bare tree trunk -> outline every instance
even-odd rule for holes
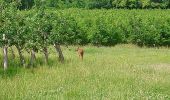
[[[43,50],[45,57],[45,63],[48,64],[48,55],[49,57],[47,47],[44,47]]]
[[[35,53],[35,51],[33,50],[31,50],[31,55],[30,64],[32,67],[36,58]]]
[[[8,66],[8,55],[7,46],[4,46],[3,48],[4,60],[4,64],[3,62],[4,68],[4,70],[7,70]]]
[[[15,47],[17,48],[20,59],[20,61],[21,65],[25,67],[25,60],[23,54],[22,56],[21,48],[17,46]]]
[[[59,56],[59,60],[63,63],[64,61],[64,57],[61,49],[59,44],[55,43],[54,46]]]
[[[14,51],[12,47],[10,47],[12,54],[12,59],[15,59],[15,56]]]
[[[7,45],[4,44],[3,51],[4,59],[3,63],[4,69],[4,71],[7,70],[8,66],[8,49]],[[5,34],[3,34],[3,40],[5,43],[7,39],[6,38]]]

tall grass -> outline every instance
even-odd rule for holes
[[[0,100],[7,100],[9,99],[14,100],[57,100],[112,100],[117,99],[121,100],[126,99],[133,99],[137,100],[142,99],[163,100],[170,99],[170,50],[167,48],[140,48],[133,45],[118,45],[114,47],[101,47],[85,46],[85,56],[84,61],[81,61],[75,51],[76,46],[69,46],[70,50],[62,47],[66,60],[64,64],[59,63],[54,49],[50,49],[50,64],[45,66],[43,59],[43,55],[40,53],[37,54],[37,62],[34,68],[26,69],[19,66],[19,58],[14,59],[10,59],[10,68],[5,74],[1,66],[0,77]],[[29,61],[29,55],[25,52],[24,54]],[[0,60],[2,63],[2,54],[0,54]]]

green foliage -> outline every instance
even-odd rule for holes
[[[14,40],[13,36],[18,35],[16,34],[17,28],[16,30],[18,23],[18,16],[16,12],[18,12],[17,8],[17,4],[19,3],[15,2],[9,3],[3,2],[2,2],[0,6],[1,6],[1,10],[0,8],[1,12],[0,10],[2,16],[0,18],[1,18],[0,21],[1,24],[0,25],[1,26],[0,29],[0,36],[1,40],[0,42],[1,46],[4,45],[10,45],[8,46],[14,45]],[[2,39],[3,35],[4,33],[5,35],[6,40],[3,41]]]
[[[106,45],[106,46],[110,45],[114,45],[118,43],[122,42],[122,38],[121,33],[119,29],[112,20],[110,20],[104,16],[102,16],[104,15],[100,16],[97,18],[95,23],[93,24],[96,24],[92,27],[95,27],[90,29],[89,38],[92,44],[97,45]]]
[[[66,15],[61,12],[59,12],[55,18],[54,22],[53,23],[53,29],[50,36],[51,39],[50,39],[52,43],[56,43],[54,42],[61,44],[83,44],[87,43],[87,35],[84,31],[81,26],[78,25],[78,23],[75,18],[68,15]]]
[[[21,9],[28,9],[32,8],[34,4],[34,0],[21,0],[21,3],[19,7]]]
[[[34,6],[41,5],[42,1],[43,1],[43,6],[45,6],[51,8],[57,8],[61,9],[66,8],[81,8],[94,9],[98,8],[97,9],[105,8],[108,9],[117,8],[134,9],[138,8],[137,9],[158,8],[165,9],[170,8],[170,2],[169,0],[20,0],[21,2],[19,6],[18,4],[18,8],[22,10],[25,9],[29,9],[33,7]],[[1,1],[11,2],[14,1],[20,1],[18,0],[0,0]]]
[[[28,41],[26,44],[27,49],[28,48],[31,48],[36,50],[41,48],[41,49],[48,46],[49,44],[49,35],[52,29],[51,21],[50,18],[51,18],[49,14],[47,14],[44,12],[44,8],[39,8],[41,9],[36,9],[35,12],[38,12],[36,14],[32,13],[30,13],[28,19],[27,17],[26,23],[29,27],[29,32],[26,36]]]
[[[168,0],[44,0],[44,4],[46,7],[63,8],[83,8],[94,9],[98,8],[99,9],[104,8],[108,9],[113,8],[126,8],[130,9],[139,8],[137,9],[145,8],[143,9],[150,8],[161,8],[163,9],[170,8],[170,1]],[[21,7],[19,8],[25,9],[29,8],[33,6],[34,2],[41,1],[39,0],[21,0]]]
[[[109,10],[83,10],[73,9],[53,11],[46,11],[45,6],[41,6],[46,2],[37,1],[35,2],[36,6],[35,9],[26,13],[17,11],[17,2],[7,3],[3,2],[1,9],[2,14],[1,19],[1,26],[0,30],[1,34],[0,35],[2,39],[2,34],[6,34],[7,41],[0,41],[1,46],[4,44],[11,46],[13,45],[18,46],[21,48],[40,50],[46,47],[55,43],[64,44],[70,44],[68,45],[77,44],[82,45],[90,43],[94,45],[104,45],[106,46],[115,45],[119,43],[132,43],[136,44],[140,46],[170,46],[169,32],[170,34],[170,16],[166,13],[169,13],[169,10],[165,11],[161,10],[149,11],[151,10],[113,10],[115,11]]]
[[[76,44],[82,45],[86,44],[101,45],[109,46],[114,45],[121,43],[132,43],[136,44],[140,46],[170,46],[170,34],[169,36],[170,30],[170,16],[166,13],[169,13],[169,10],[156,10],[152,11],[148,10],[85,10],[73,9],[53,11],[47,10],[46,12],[45,8],[40,5],[33,10],[25,12],[20,12],[16,10],[18,9],[13,9],[9,6],[3,10],[2,9],[3,16],[1,16],[1,22],[6,24],[1,24],[1,39],[3,33],[6,33],[8,39],[7,43],[11,46],[11,45],[15,45],[19,46],[23,48],[40,50],[46,47],[55,43],[71,45]],[[3,45],[3,41],[1,41],[0,44]],[[13,13],[16,11],[18,13]]]
[[[169,45],[169,35],[168,35],[170,31],[169,28],[169,20],[170,16],[167,13],[170,11],[158,10],[153,11],[147,10],[97,10],[90,10],[92,11],[86,10],[71,9],[67,10],[61,10],[66,16],[70,16],[75,20],[76,20],[81,29],[83,29],[86,34],[87,34],[88,42],[89,43],[96,45],[106,45],[106,46],[110,45],[114,45],[120,43],[132,43],[136,44],[140,46],[158,46]]]
[[[161,45],[166,46],[170,46],[170,21],[168,18],[167,21],[162,24],[161,27],[160,31],[161,39]]]

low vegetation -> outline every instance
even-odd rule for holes
[[[16,54],[16,58],[9,62],[10,66],[9,70],[5,74],[1,66],[0,75],[0,99],[3,100],[13,99],[14,100],[35,99],[48,100],[46,99],[72,100],[95,99],[110,100],[117,99],[121,100],[130,99],[143,99],[162,100],[166,100],[170,99],[170,65],[169,61],[170,57],[170,50],[167,48],[140,48],[133,45],[118,45],[114,47],[99,47],[87,46],[83,47],[85,51],[85,54],[82,62],[75,50],[78,46],[69,46],[70,50],[62,46],[62,48],[65,58],[65,63],[61,64],[56,58],[54,48],[50,48],[50,52],[49,59],[50,65],[45,65],[45,62],[41,59],[43,54],[39,53],[37,54],[36,67],[29,69],[25,69],[19,66],[18,60],[20,55]],[[29,55],[25,51],[24,55],[28,60],[30,55]],[[2,63],[2,53],[0,53],[0,60]],[[12,56],[11,51],[8,55]]]

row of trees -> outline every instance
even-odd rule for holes
[[[46,14],[45,9],[42,5],[36,4],[35,8],[33,13],[25,14],[21,13],[18,9],[19,2],[12,2],[8,3],[4,1],[0,1],[0,11],[2,16],[0,16],[0,47],[3,48],[4,60],[3,67],[4,65],[4,70],[6,70],[8,66],[8,48],[16,47],[20,58],[20,62],[22,66],[25,66],[26,62],[23,54],[23,50],[25,50],[29,52],[31,56],[30,58],[30,62],[28,66],[32,66],[34,65],[35,57],[36,59],[35,53],[39,51],[44,53],[45,62],[48,64],[48,46],[53,44],[59,56],[60,61],[62,62],[64,61],[64,57],[61,50],[60,46],[61,42],[62,44],[67,43],[67,33],[73,30],[66,29],[66,30],[63,28],[67,28],[69,24],[70,25],[74,24],[74,20],[73,22],[67,20],[67,17],[51,14],[53,13],[47,13]]]
[[[48,7],[63,8],[87,8],[91,9],[98,8],[108,8],[106,9],[113,8],[126,8],[130,9],[137,8],[141,9],[141,8],[145,9],[150,8],[161,8],[163,9],[170,8],[170,0],[44,0],[45,4],[44,5]],[[21,0],[22,5],[19,7],[22,9],[28,9],[32,7],[37,0]]]

